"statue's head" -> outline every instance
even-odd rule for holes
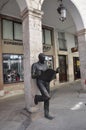
[[[41,52],[38,56],[39,60],[40,63],[44,63],[45,59],[45,55],[42,53]]]

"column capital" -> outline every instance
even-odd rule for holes
[[[86,33],[86,28],[85,28],[81,30],[80,30],[76,33],[78,37],[82,35],[85,35]]]
[[[30,9],[26,8],[21,12],[21,16],[23,20],[24,19],[28,16],[31,15],[35,17],[42,18],[43,12],[39,10],[31,8]]]

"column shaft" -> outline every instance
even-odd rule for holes
[[[41,19],[41,15],[42,15],[40,11],[35,10],[31,10],[27,11],[27,10],[22,13],[23,23],[23,38],[24,54],[24,80],[25,92],[26,106],[28,109],[34,105],[33,101],[35,93],[36,93],[37,89],[35,81],[31,78],[31,67],[32,63],[36,62],[38,59],[38,54],[42,52],[42,34]]]
[[[86,89],[86,30],[84,29],[80,31],[79,30],[78,35],[79,49],[80,65],[81,75],[82,88],[85,89]]]

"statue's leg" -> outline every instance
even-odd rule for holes
[[[44,101],[44,97],[41,95],[35,95],[34,101],[37,106],[38,102],[43,102]]]
[[[39,80],[37,83],[37,85],[43,97],[44,98],[46,99],[44,100],[50,99],[50,97],[48,89],[46,87],[46,83],[43,81]]]
[[[44,114],[46,118],[51,120],[55,117],[50,116],[49,113],[49,100],[50,99],[44,101]],[[50,95],[50,88],[49,83],[45,83],[47,84],[45,86],[47,91]]]
[[[35,95],[34,101],[37,106],[38,102],[42,102],[50,99],[50,95],[49,95],[48,91],[45,86],[46,86],[45,82],[40,80],[37,82],[37,85],[42,95]]]
[[[44,103],[44,112],[45,116],[48,115],[49,115],[49,100],[45,100]],[[45,83],[46,91],[47,89],[48,94],[50,94],[50,90],[49,83]]]
[[[45,100],[47,101],[44,101],[44,114],[45,116],[49,115],[49,100]]]

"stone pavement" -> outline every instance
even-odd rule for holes
[[[24,95],[19,95],[13,96],[12,97],[6,98],[2,100],[0,100],[0,130],[25,130],[28,126],[31,121],[30,116],[30,114],[24,114],[25,111],[24,110],[25,104],[24,99]]]
[[[24,95],[17,96],[11,97],[7,99],[0,100],[0,130],[86,130],[86,104],[85,106],[86,100],[86,93],[83,93],[81,90],[81,86],[80,81],[77,81],[77,82],[69,84],[68,83],[66,84],[61,85],[59,89],[54,90],[51,92],[52,98],[50,102],[50,113],[54,115],[55,117],[52,121],[44,118],[43,115],[38,117],[35,117],[32,121],[31,116],[31,115],[24,110],[25,104],[24,99]]]

